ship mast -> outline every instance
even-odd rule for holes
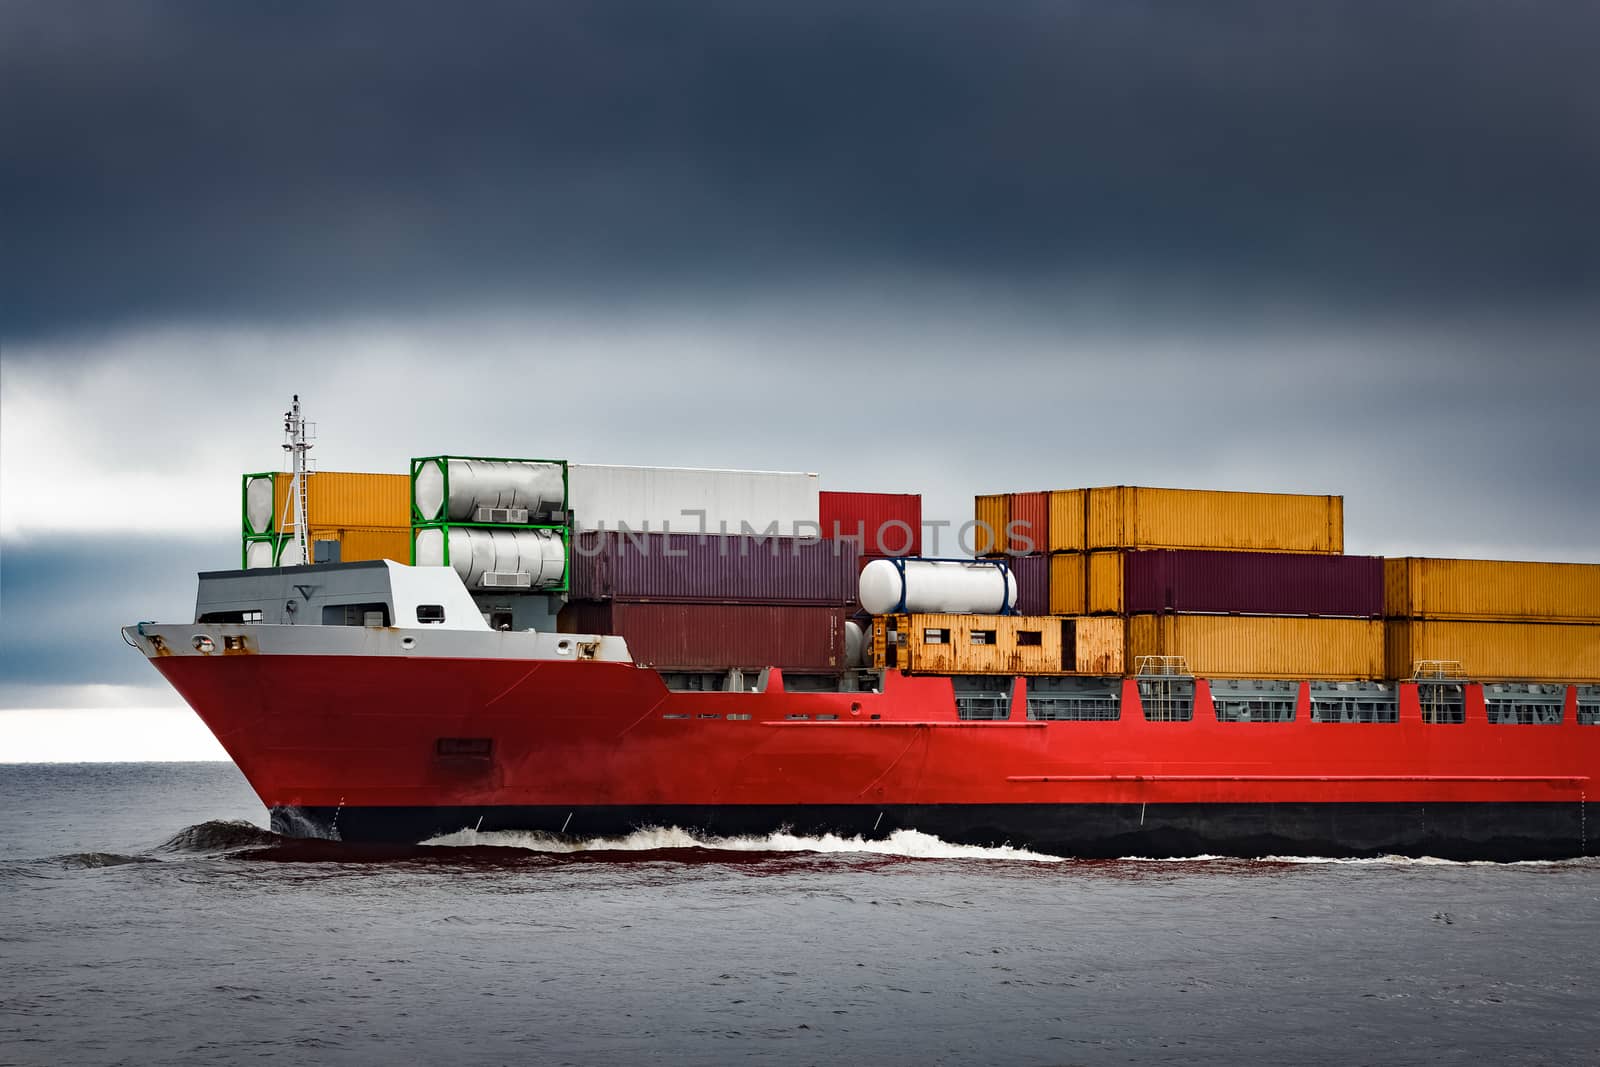
[[[284,414],[285,442],[282,447],[290,456],[292,476],[285,508],[284,520],[289,519],[289,510],[293,510],[294,548],[280,556],[279,565],[302,565],[310,563],[308,535],[308,518],[306,476],[308,472],[308,452],[313,447],[308,441],[308,425],[301,412],[299,397],[295,393],[291,409]]]

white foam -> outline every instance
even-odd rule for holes
[[[430,839],[426,844],[458,847],[481,846],[511,847],[549,853],[570,853],[600,851],[655,851],[693,848],[733,852],[803,852],[829,854],[864,854],[925,859],[949,859],[1049,863],[1064,863],[1064,859],[1009,846],[985,847],[950,844],[932,835],[913,830],[896,830],[883,839],[846,838],[835,835],[802,836],[780,831],[768,835],[724,837],[701,836],[676,827],[642,829],[618,838],[565,839],[542,833],[515,831],[484,831],[464,830]]]

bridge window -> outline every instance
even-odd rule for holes
[[[443,605],[435,604],[418,604],[416,611],[416,616],[419,623],[443,623],[445,619],[445,611]]]

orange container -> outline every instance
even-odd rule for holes
[[[1088,490],[1086,548],[1091,549],[1133,548],[1211,549],[1336,554],[1343,553],[1343,497],[1113,486]]]

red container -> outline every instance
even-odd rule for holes
[[[822,491],[819,495],[819,516],[823,537],[828,539],[857,538],[863,555],[880,556],[920,556],[922,547],[922,503],[920,494],[900,494]]]
[[[1008,532],[1008,551],[1014,554],[1027,553],[1045,553],[1049,551],[1050,537],[1050,492],[1019,492],[1010,494]],[[1028,540],[1024,541],[1015,536],[1009,536],[1014,532]]]
[[[1378,617],[1383,614],[1384,598],[1383,560],[1378,557],[1264,553],[1260,552],[1155,550],[1124,552],[1124,611],[1129,614],[1170,612],[1316,616]]]
[[[558,626],[563,633],[612,634],[625,638],[635,662],[661,668],[716,669],[738,668],[756,670],[765,667],[830,671],[845,668],[844,624],[849,611],[839,607],[645,602],[614,600],[602,602],[571,602],[561,610]]]
[[[855,543],[787,537],[756,538],[739,536],[591,531],[576,536],[571,557],[571,597],[575,600],[662,600],[684,602],[738,602],[843,605],[853,602],[857,596],[858,555]]]
[[[1018,588],[1017,613],[1025,615],[1048,615],[1049,557],[1044,554],[1009,558],[1006,561],[1016,576]]]

